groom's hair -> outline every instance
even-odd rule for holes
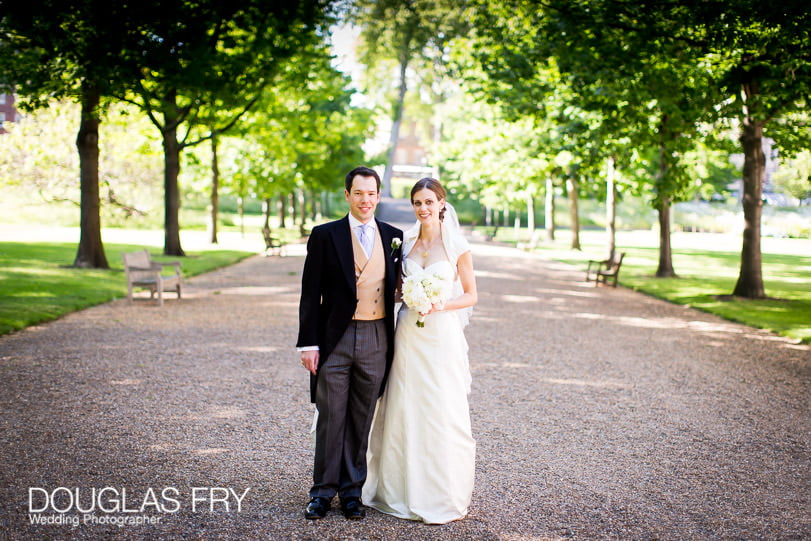
[[[355,176],[366,176],[375,178],[377,185],[377,191],[380,192],[381,184],[380,178],[377,172],[369,167],[359,166],[350,171],[345,178],[345,187],[347,192],[351,192],[353,180],[354,180]]]

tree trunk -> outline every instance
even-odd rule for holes
[[[82,105],[80,125],[76,141],[80,162],[80,189],[81,193],[80,220],[80,239],[73,267],[109,269],[101,237],[101,228],[99,186],[99,160],[98,129],[100,122],[98,107],[100,94],[97,86],[86,81],[82,85]]]
[[[551,176],[546,178],[545,209],[545,228],[547,235],[547,239],[552,242],[555,238],[555,212],[554,189],[554,183]]]
[[[581,250],[581,247],[579,237],[579,216],[578,193],[579,192],[577,179],[573,176],[569,176],[567,179],[567,189],[569,193],[571,227],[572,231],[571,249],[576,250]]]
[[[398,97],[393,107],[392,122],[392,128],[390,136],[387,161],[382,182],[382,195],[388,197],[392,197],[392,189],[391,184],[393,173],[393,167],[396,154],[396,150],[403,113],[404,107],[404,100],[407,89],[406,74],[407,66],[409,61],[408,52],[402,54],[400,61]],[[408,51],[408,46],[406,46],[404,51]]]
[[[238,212],[240,220],[240,229],[241,237],[245,238],[245,219],[244,204],[245,198],[241,194],[238,198]]]
[[[280,228],[286,228],[286,221],[287,199],[287,194],[279,194],[279,210]]]
[[[218,151],[218,139],[215,134],[211,139],[212,166],[211,164],[212,182],[210,200],[210,213],[209,236],[211,244],[218,244],[218,224],[219,196],[218,192],[219,186]]]
[[[744,150],[743,181],[743,196],[742,203],[744,218],[743,242],[741,256],[740,273],[732,295],[749,298],[766,298],[762,274],[761,232],[762,201],[762,188],[765,175],[765,157],[762,146],[762,138],[763,122],[747,118],[743,125],[740,139]]]
[[[658,210],[659,232],[659,261],[656,273],[656,277],[674,277],[676,276],[672,263],[671,238],[670,231],[670,202],[669,198],[664,198],[660,205]]]
[[[270,231],[270,219],[272,200],[268,198],[263,201],[263,229]]]
[[[320,206],[320,202],[317,191],[313,190],[310,194],[311,208],[311,221],[316,222],[321,218]]]
[[[659,262],[655,277],[674,277],[676,276],[672,263],[671,238],[670,231],[670,209],[671,201],[670,197],[662,195],[658,208],[659,232]],[[660,157],[658,179],[660,186],[664,186],[668,166],[665,157],[665,146],[660,146]]]
[[[321,195],[321,216],[326,217],[330,216],[331,212],[330,201],[329,193],[323,192]]]
[[[164,118],[164,127],[162,132],[164,152],[165,230],[164,255],[184,256],[185,254],[181,246],[179,233],[180,229],[179,220],[180,195],[179,191],[178,178],[180,167],[180,145],[177,140],[178,116],[175,91],[170,91],[165,97],[163,114]]]
[[[615,180],[615,161],[613,156],[608,159],[607,183],[606,190],[606,229],[609,247],[608,259],[613,259],[616,253],[616,206],[617,192]]]
[[[533,196],[528,192],[526,196],[527,214],[527,227],[530,238],[534,238],[535,228],[534,201]]]

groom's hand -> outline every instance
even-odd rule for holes
[[[319,359],[319,350],[310,350],[308,351],[301,351],[301,361],[303,366],[311,373],[315,375],[318,367]]]

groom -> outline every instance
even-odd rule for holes
[[[373,218],[380,196],[380,178],[373,169],[358,166],[345,177],[345,198],[349,205],[349,214],[342,219],[314,227],[309,238],[303,272],[299,312],[300,322],[297,344],[303,366],[310,372],[311,397],[318,411],[313,480],[304,517],[311,520],[323,518],[330,508],[333,496],[337,493],[346,519],[364,519],[365,511],[360,500],[362,487],[366,477],[366,454],[370,427],[377,399],[381,393],[393,358],[394,312],[394,293],[401,254],[402,231]]]

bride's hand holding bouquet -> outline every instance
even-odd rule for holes
[[[448,292],[442,277],[434,273],[422,272],[409,275],[404,280],[402,286],[402,297],[405,304],[419,313],[417,327],[424,327],[424,316],[434,311],[441,310],[447,300]]]

